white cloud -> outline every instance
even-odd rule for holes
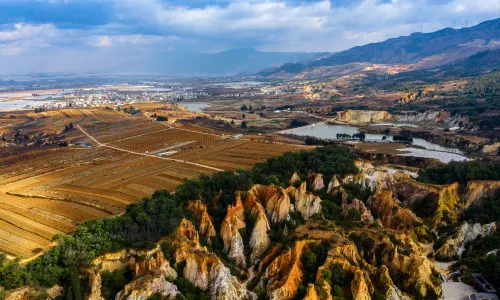
[[[0,42],[23,40],[32,38],[37,37],[53,37],[57,29],[53,25],[49,24],[34,25],[21,23],[16,23],[9,28],[3,29],[5,30],[0,30]]]
[[[101,36],[97,38],[97,43],[96,41],[95,46],[100,47],[110,47],[112,44],[111,40],[109,36]]]
[[[457,12],[463,12],[467,9],[466,8],[463,4],[458,4],[455,9],[454,11]]]
[[[94,36],[89,38],[89,44],[93,46],[107,48],[107,47],[128,45],[133,46],[145,46],[158,44],[179,41],[181,37],[175,36],[157,36],[151,35],[133,34],[128,35],[115,35],[111,36],[107,35],[99,36]]]
[[[186,5],[172,5],[160,0],[122,0],[117,7],[121,20],[133,19],[163,31],[176,34],[185,34],[199,38],[209,43],[225,43],[230,47],[234,47],[243,42],[247,42],[261,49],[316,51],[337,51],[368,42],[376,42],[395,36],[406,35],[419,30],[422,25],[425,32],[453,25],[453,20],[466,17],[470,21],[475,19],[477,23],[497,15],[498,0],[481,0],[479,4],[469,8],[470,0],[435,1],[431,0],[394,0],[390,1],[368,0],[354,1],[348,6],[335,6],[329,1],[294,2],[283,0],[255,1],[230,1],[226,4],[208,5],[200,7],[190,7]]]
[[[480,0],[471,5],[471,0],[394,0],[390,1],[370,0],[350,0],[346,6],[338,5],[338,0],[303,1],[289,0],[230,0],[207,2],[211,4],[193,6],[191,1],[169,3],[168,0],[94,0],[108,5],[114,17],[105,25],[79,26],[59,28],[56,21],[45,24],[21,23],[0,26],[0,56],[35,57],[41,53],[47,53],[43,63],[49,65],[47,57],[54,57],[54,62],[60,57],[77,57],[85,60],[90,68],[92,62],[101,62],[100,57],[125,59],[171,49],[206,52],[210,52],[251,45],[262,51],[339,51],[355,46],[412,33],[423,27],[425,33],[453,25],[453,21],[463,27],[467,18],[470,26],[498,16],[498,0]],[[52,6],[62,2],[70,5],[74,2],[82,3],[88,0],[38,0]],[[60,62],[59,69],[65,65]]]

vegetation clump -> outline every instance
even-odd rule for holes
[[[466,186],[469,181],[476,180],[500,180],[500,163],[485,163],[473,161],[468,162],[451,162],[444,165],[434,166],[430,166],[422,170],[419,174],[418,180],[421,182],[435,184],[449,184],[457,182],[462,186]]]

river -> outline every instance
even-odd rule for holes
[[[15,100],[13,101],[0,101],[0,111],[11,111],[19,109],[23,109],[30,108],[39,107],[53,103],[53,101],[47,100]]]
[[[211,107],[212,106],[206,103],[196,102],[177,102],[178,105],[183,107],[192,112],[201,112],[205,109],[209,107]]]

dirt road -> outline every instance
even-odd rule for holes
[[[82,129],[80,125],[75,125],[78,129],[95,143],[96,143],[98,147],[104,147],[112,149],[119,151],[153,158],[160,159],[182,163],[184,163],[192,165],[209,169],[217,171],[225,171],[221,169],[220,169],[210,166],[192,162],[183,160],[163,157],[158,156],[149,154],[136,152],[108,145],[100,142],[95,138],[88,133],[83,129]]]

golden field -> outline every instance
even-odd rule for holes
[[[0,251],[23,258],[29,257],[49,247],[53,234],[72,232],[78,223],[88,219],[105,217],[122,213],[127,205],[161,189],[173,190],[186,178],[198,177],[201,173],[210,174],[219,170],[250,169],[255,163],[304,147],[241,139],[234,139],[209,129],[186,125],[182,126],[155,122],[145,116],[131,116],[117,111],[98,108],[94,109],[70,109],[38,113],[25,113],[10,122],[19,126],[20,120],[24,120],[25,132],[56,132],[72,121],[75,126],[65,137],[71,142],[69,147],[31,148],[21,151],[22,146],[17,146],[15,153],[8,155],[10,145],[4,146],[0,158]],[[178,153],[160,158],[146,153],[171,147]],[[9,120],[4,117],[1,122],[9,128]],[[78,124],[92,139],[79,129]],[[88,143],[88,147],[77,146]]]

